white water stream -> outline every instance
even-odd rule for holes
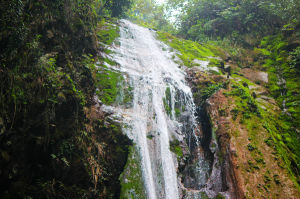
[[[195,107],[193,102],[191,90],[187,85],[185,81],[185,73],[172,60],[173,54],[162,49],[169,48],[155,38],[155,33],[148,29],[136,25],[123,19],[120,23],[120,32],[119,45],[111,49],[115,52],[111,58],[118,63],[118,66],[109,66],[125,74],[131,83],[133,88],[133,101],[131,107],[117,106],[118,112],[122,114],[130,128],[123,129],[127,134],[135,143],[141,160],[141,167],[147,198],[152,199],[176,199],[180,197],[181,193],[181,184],[180,180],[177,176],[177,162],[176,155],[170,151],[170,141],[175,139],[182,140],[191,136],[186,133],[193,134],[196,124],[196,120],[194,115]],[[177,121],[175,111],[176,106],[185,117],[184,122]],[[165,110],[165,103],[169,103],[170,111]],[[149,134],[153,137],[149,140]]]

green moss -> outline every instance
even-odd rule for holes
[[[209,198],[205,192],[201,192],[201,199],[209,199]]]
[[[133,88],[125,82],[123,75],[119,72],[111,69],[105,65],[116,65],[117,63],[113,61],[106,57],[99,58],[100,65],[95,75],[96,85],[97,90],[96,93],[99,98],[104,104],[111,105],[115,103],[121,104],[130,104],[133,98],[133,94],[132,92]],[[112,52],[106,47],[112,44],[119,35],[119,27],[111,20],[106,20],[102,19],[98,26],[97,31],[98,40],[102,43],[99,45],[106,44],[101,47],[104,48],[104,53],[109,54]]]
[[[142,176],[142,172],[140,167],[141,165],[140,160],[141,162],[140,157],[134,145],[130,147],[130,152],[124,171],[121,175],[120,177],[121,185],[121,190],[120,199],[135,199],[137,198],[142,199],[146,199],[146,194],[144,188],[144,184]]]
[[[97,33],[98,39],[101,42],[107,45],[111,45],[118,36],[119,38],[119,27],[113,23],[103,19],[101,22],[99,22]]]
[[[300,127],[300,108],[299,104],[300,98],[300,90],[299,67],[299,57],[300,52],[299,47],[295,49],[290,52],[287,52],[287,43],[281,35],[272,36],[266,37],[261,41],[261,45],[259,49],[258,49],[264,57],[263,62],[264,62],[264,66],[268,72],[269,76],[269,80],[268,87],[272,95],[280,105],[285,99],[286,105],[287,110],[291,115],[290,122],[293,127]],[[279,77],[284,79],[286,81],[284,85],[278,85]]]
[[[179,141],[175,139],[174,141],[170,141],[170,150],[174,153],[176,154],[177,158],[177,159],[181,159],[183,156],[183,152],[180,146],[180,142]]]
[[[231,76],[234,78],[240,79],[242,82],[243,83],[247,83],[249,87],[250,86],[255,86],[255,83],[254,83],[248,79],[242,76],[240,75],[242,74],[232,74]]]
[[[252,156],[258,164],[264,165],[264,159],[263,154],[259,151],[259,147],[263,147],[260,142],[261,137],[259,132],[261,132],[261,127],[265,128],[269,133],[270,137],[264,141],[267,145],[275,149],[277,156],[282,158],[285,166],[289,171],[291,177],[297,186],[300,187],[297,183],[298,180],[296,176],[299,176],[300,156],[300,145],[297,137],[294,130],[291,127],[291,122],[285,118],[288,117],[275,112],[271,110],[266,111],[259,108],[256,101],[251,95],[250,90],[242,85],[242,82],[237,82],[232,79],[232,90],[225,95],[231,95],[234,99],[236,107],[231,111],[232,116],[233,114],[233,119],[236,119],[239,114],[241,114],[241,123],[245,124],[247,128],[252,143],[247,146]]]
[[[207,99],[215,93],[222,88],[224,88],[226,87],[225,83],[221,83],[217,84],[213,82],[210,82],[212,83],[208,86],[202,86],[201,84],[201,88],[198,91],[198,92],[193,93],[195,99],[199,99],[200,100],[200,104],[203,104],[206,100]]]
[[[233,120],[236,120],[239,113],[239,109],[235,108],[230,111],[232,116]]]
[[[157,34],[159,39],[180,52],[180,53],[176,55],[182,60],[185,66],[190,67],[197,65],[192,61],[196,59],[201,60],[206,60],[211,61],[211,66],[215,66],[219,64],[219,62],[217,59],[209,58],[212,57],[220,56],[221,53],[219,49],[211,45],[207,44],[199,44],[199,43],[188,40],[186,40],[175,37],[168,33],[158,32]]]
[[[170,87],[167,87],[165,91],[165,97],[163,98],[163,102],[166,113],[171,117],[172,115],[172,107],[171,92]]]
[[[101,60],[103,63],[97,70],[95,77],[95,84],[97,88],[96,94],[103,103],[109,105],[115,104],[122,105],[130,105],[133,99],[133,90],[134,88],[126,81],[121,73],[112,69],[111,69],[104,65],[104,63],[107,63],[112,65],[116,63],[106,58]]]
[[[201,195],[201,199],[210,199],[205,192],[201,192],[200,195]],[[217,193],[217,196],[211,199],[226,199],[223,195],[219,193],[218,195]]]
[[[169,102],[171,99],[171,92],[170,87],[167,87],[165,93],[166,98]]]
[[[132,103],[133,97],[133,87],[127,84],[129,83],[125,81],[125,80],[121,73],[118,72],[104,67],[100,69],[99,69],[96,75],[96,85],[98,89],[96,93],[99,98],[104,104],[111,105],[115,103],[115,104],[122,105],[129,105]]]
[[[251,160],[248,160],[249,169],[246,171],[251,172],[253,172],[254,170],[258,170],[261,168]]]
[[[226,199],[226,197],[225,197],[219,193],[214,199]]]
[[[295,128],[298,128],[300,124],[300,108],[299,104],[300,98],[299,94],[300,90],[299,68],[297,69],[294,60],[298,56],[297,49],[289,53],[286,50],[287,43],[280,34],[272,37],[266,37],[262,40],[260,48],[261,53],[265,56],[263,60],[264,62],[264,66],[268,72],[269,76],[269,80],[268,87],[272,95],[280,106],[285,100],[287,110],[291,116],[284,114],[270,114],[270,112],[264,113],[264,118],[263,127],[270,133],[270,137],[265,141],[267,145],[276,149],[277,153],[282,159],[286,167],[289,171],[294,181],[299,189],[299,184],[295,181],[300,181],[299,175],[300,173],[300,146]],[[279,77],[284,79],[285,83],[282,85],[278,85]]]
[[[133,100],[133,89],[134,89],[133,87],[129,85],[125,90],[124,96],[123,103],[127,104],[132,102]]]
[[[180,109],[176,108],[175,109],[175,116],[178,118],[179,117],[181,113]]]
[[[266,119],[264,120],[263,127],[269,132],[272,139],[271,141],[270,137],[267,142],[271,144],[269,145],[274,148],[276,150],[276,154],[280,156],[283,161],[285,166],[289,171],[292,178],[298,187],[299,188],[300,188],[297,182],[300,179],[297,179],[297,173],[299,172],[298,167],[299,169],[299,154],[299,143],[297,140],[296,135],[292,136],[291,132],[289,132],[290,130],[285,128],[284,125],[285,121],[279,118],[272,115],[268,114],[264,115]]]
[[[249,151],[253,151],[257,148],[252,145],[253,144],[248,144],[247,147]]]
[[[103,66],[103,67],[99,69],[96,75],[96,81],[97,79],[96,86],[98,89],[96,92],[100,100],[105,104],[106,104],[110,105],[114,103],[118,94],[120,91],[118,86],[118,82],[119,82],[123,79],[122,75],[118,72],[111,70],[106,67]]]
[[[245,120],[249,119],[254,116],[261,117],[260,109],[258,107],[257,103],[251,94],[249,88],[242,86],[243,82],[237,82],[233,80],[232,81],[232,86],[231,84],[232,90],[229,92],[225,93],[225,95],[230,96],[232,96],[235,100],[236,108],[231,111],[233,115],[233,119],[236,119],[238,114],[242,112],[242,124]]]

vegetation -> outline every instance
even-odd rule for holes
[[[165,91],[165,97],[163,98],[163,102],[166,113],[170,116],[168,117],[172,117],[172,99],[170,87],[167,87]]]
[[[167,19],[165,11],[166,10],[165,5],[159,5],[153,0],[132,0],[133,6],[128,10],[126,14],[127,16],[130,20],[143,26],[157,30],[161,30],[165,32],[175,32],[175,28],[172,25]]]
[[[146,198],[146,194],[144,188],[144,182],[143,182],[141,166],[140,161],[140,157],[136,149],[135,150],[135,146],[131,146],[130,149],[130,154],[124,170],[124,171],[120,177],[121,183],[122,181],[122,187],[121,192],[120,199],[133,199],[138,198],[142,199]]]
[[[198,76],[202,81],[195,82],[194,97],[199,110],[203,108],[204,102],[221,89],[227,89],[223,93],[228,97],[229,103],[227,107],[219,108],[219,115],[231,118],[232,122],[247,129],[247,143],[243,146],[251,158],[245,162],[248,173],[262,172],[263,182],[257,185],[259,192],[268,192],[276,185],[283,183],[280,174],[269,170],[267,163],[267,155],[263,153],[265,146],[270,148],[279,167],[287,170],[291,178],[299,190],[300,160],[299,128],[300,124],[300,84],[299,80],[300,60],[300,0],[285,1],[281,0],[214,0],[168,0],[166,4],[159,5],[152,0],[83,0],[79,1],[63,0],[48,1],[44,0],[2,0],[0,4],[0,180],[0,198],[146,198],[141,175],[139,155],[129,139],[121,133],[121,127],[105,118],[95,107],[95,96],[106,105],[131,105],[133,88],[123,75],[109,67],[117,64],[106,56],[111,52],[108,48],[120,34],[116,17],[125,17],[146,27],[157,30],[157,37],[171,47],[177,53],[173,57],[178,64],[189,68],[201,66],[200,61],[209,62],[208,71]],[[166,112],[171,118],[174,112],[177,119],[184,110],[184,105],[172,104],[170,87],[166,87],[163,103]],[[170,141],[170,150],[176,154],[179,160],[184,156],[178,140]],[[248,73],[267,72],[269,81],[251,80]],[[239,137],[241,133],[237,130],[229,136]],[[214,71],[212,67],[217,67],[219,71]],[[263,90],[257,93],[256,87]],[[224,198],[220,194],[215,198]],[[280,110],[272,110],[278,106]],[[271,103],[265,103],[266,99]],[[203,198],[207,197],[203,192]]]
[[[107,18],[110,12],[113,16],[122,15],[126,8],[130,5],[130,1],[105,1],[100,0],[66,1],[59,0],[53,1],[36,1],[14,0],[0,2],[0,46],[0,144],[0,166],[0,198],[104,198],[118,195],[118,178],[127,159],[129,140],[121,133],[120,128],[113,124],[107,126],[93,117],[93,100],[96,88],[105,90],[104,77],[100,75],[98,70],[103,71],[105,67],[97,68],[94,63],[102,59],[97,56],[97,52],[104,51],[104,47],[98,45],[98,41],[109,45],[117,35],[117,29],[108,33],[104,31]],[[118,147],[114,148],[110,144],[118,142]],[[111,98],[103,97],[109,102]]]
[[[298,181],[297,176],[299,176],[299,169],[297,165],[299,165],[299,149],[300,147],[296,137],[291,137],[295,135],[291,129],[289,121],[286,120],[282,113],[278,113],[271,110],[265,110],[260,108],[260,106],[253,97],[250,92],[249,88],[243,86],[241,82],[233,82],[232,86],[232,90],[226,94],[233,97],[235,104],[235,108],[231,111],[233,119],[240,117],[239,122],[243,124],[247,127],[249,134],[249,138],[250,144],[247,145],[247,149],[250,151],[252,156],[258,164],[254,164],[251,160],[248,161],[250,168],[259,169],[258,163],[263,167],[265,163],[263,159],[264,157],[259,149],[261,144],[261,135],[257,132],[261,131],[261,127],[265,128],[270,135],[270,137],[264,141],[265,143],[272,148],[276,149],[276,154],[281,157],[284,162],[284,167],[288,169],[295,183]]]
[[[186,1],[182,0],[169,0],[167,4],[167,11],[176,13],[177,27],[176,35],[190,40],[178,39],[167,33],[158,33],[159,38],[181,53],[177,55],[183,60],[183,64],[189,67],[198,65],[192,62],[198,57],[202,60],[206,60],[213,56],[218,56],[229,62],[229,64],[234,65],[232,77],[240,81],[231,81],[232,90],[227,94],[235,99],[236,107],[230,111],[234,120],[241,116],[239,122],[246,125],[251,135],[251,143],[247,146],[250,151],[261,164],[262,157],[254,141],[259,138],[257,134],[257,121],[263,121],[262,125],[270,134],[271,139],[266,142],[271,143],[285,163],[295,182],[299,174],[299,123],[300,119],[299,108],[299,41],[300,20],[299,9],[299,1],[272,1],[268,0],[260,1],[229,1],[219,0],[215,1],[201,0]],[[271,112],[267,109],[261,109],[255,98],[256,94],[251,93],[248,86],[254,87],[261,82],[251,82],[240,73],[245,68],[249,68],[253,71],[267,71],[269,82],[264,85],[281,108],[281,113]],[[198,98],[204,100],[220,88],[221,84],[211,81],[211,86],[199,85],[202,89],[195,94],[196,102]],[[214,44],[226,50],[226,54],[214,49]],[[220,67],[220,62],[216,61],[214,65]],[[196,44],[189,40],[197,41]]]
[[[180,0],[168,0],[169,10],[178,10],[179,12],[177,20],[179,21],[179,34],[187,38],[202,42],[211,38],[215,39],[228,37],[232,42],[241,43],[245,45],[254,45],[251,43],[265,35],[271,34],[275,31],[279,31],[280,29],[291,30],[295,28],[299,25],[299,1],[283,1],[279,0],[275,1],[269,0],[260,1],[246,0],[242,1],[224,0],[211,1],[207,0],[194,0],[190,1]]]
[[[288,46],[288,42],[284,39],[282,35],[278,35],[274,36],[270,36],[266,37],[261,41],[260,48],[256,48],[256,52],[257,50],[263,58],[260,59],[263,65],[268,72],[270,77],[269,79],[270,81],[267,85],[272,95],[278,102],[282,108],[285,108],[288,113],[286,119],[293,123],[294,127],[299,127],[300,113],[300,108],[298,105],[300,98],[298,94],[300,92],[299,71],[299,47],[296,48],[289,52]]]
[[[199,43],[188,40],[181,39],[174,36],[168,33],[158,32],[158,39],[162,40],[163,41],[178,52],[177,56],[182,60],[184,65],[188,67],[196,66],[198,64],[194,62],[195,58],[197,60],[201,60],[210,61],[212,64],[209,66],[214,66],[219,64],[219,60],[215,58],[223,55],[220,49],[211,45],[207,44],[199,44]]]
[[[170,141],[170,150],[174,153],[176,154],[178,160],[180,160],[183,156],[183,152],[181,147],[180,146],[180,142],[176,139],[172,141]]]

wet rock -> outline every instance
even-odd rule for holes
[[[241,72],[245,77],[253,82],[258,83],[264,83],[262,84],[268,83],[268,73],[260,71],[256,71],[252,69],[248,68],[245,68],[241,70]]]
[[[115,113],[113,112],[115,112],[113,107],[109,106],[107,106],[103,105],[102,107],[101,105],[101,110],[104,114],[105,117],[109,116],[113,114]]]

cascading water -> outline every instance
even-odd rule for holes
[[[187,147],[187,151],[200,145],[196,134],[197,125],[195,116],[195,106],[193,102],[191,89],[187,85],[185,81],[185,74],[172,59],[175,53],[171,53],[166,51],[168,47],[155,39],[153,31],[136,25],[126,20],[120,21],[120,36],[118,44],[110,49],[114,52],[111,58],[118,63],[118,65],[109,67],[122,73],[126,78],[133,89],[133,101],[130,107],[120,105],[115,107],[117,113],[123,117],[123,122],[127,124],[124,131],[133,141],[140,158],[140,164],[144,186],[147,198],[152,199],[163,199],[161,198],[173,199],[182,198],[184,186],[181,178],[177,176],[178,165],[176,154],[170,151],[170,142],[175,140],[179,143],[186,143]],[[201,157],[197,163],[198,174],[193,174],[202,180],[197,180],[193,183],[199,183],[194,187],[201,187],[207,180],[207,169],[201,169],[201,165],[206,165],[205,161]],[[193,194],[189,194],[186,198],[196,198]]]

